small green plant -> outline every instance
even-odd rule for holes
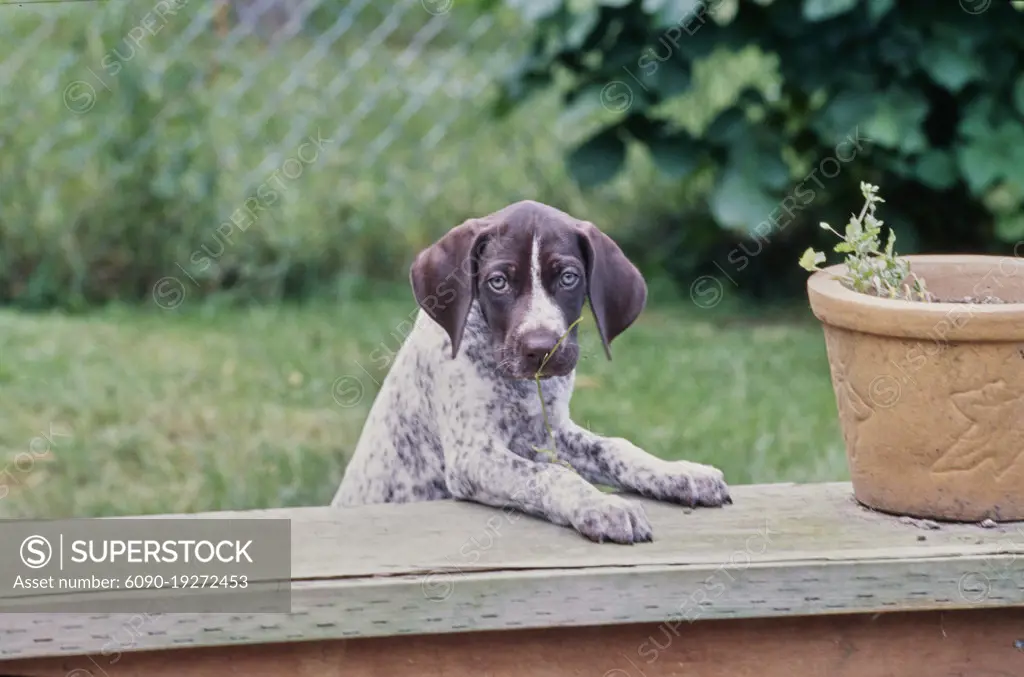
[[[541,376],[546,365],[550,359],[560,347],[562,343],[576,326],[583,320],[582,315],[566,329],[555,345],[545,356],[534,377],[540,402],[545,427],[550,440],[550,448],[533,447],[534,451],[548,455],[553,463],[557,463],[575,472],[574,468],[566,461],[557,457],[556,441],[553,429],[549,422],[541,386]]]
[[[883,222],[875,216],[876,205],[884,201],[878,194],[878,186],[862,182],[861,190],[866,202],[858,215],[852,215],[843,235],[823,221],[821,227],[836,234],[842,241],[835,246],[834,252],[847,254],[845,274],[834,277],[849,288],[859,292],[888,298],[932,302],[933,296],[926,288],[925,281],[911,272],[910,263],[894,254],[895,232],[890,229],[887,243],[883,252],[879,236]],[[827,258],[824,253],[808,248],[798,262],[806,271],[817,271]]]

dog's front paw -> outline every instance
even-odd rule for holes
[[[653,532],[642,504],[609,494],[601,494],[597,496],[584,498],[573,512],[571,519],[572,526],[584,536],[595,542],[603,542],[607,541],[624,544],[647,542],[653,540]]]
[[[665,473],[654,479],[653,492],[659,499],[693,507],[700,506],[715,507],[732,503],[729,488],[726,483],[722,471],[712,466],[685,461],[667,462]]]

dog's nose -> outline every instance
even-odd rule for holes
[[[554,350],[558,342],[559,336],[547,331],[531,331],[522,336],[522,354],[524,359],[534,368],[539,368],[548,354]]]

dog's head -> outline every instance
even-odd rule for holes
[[[467,220],[418,255],[409,272],[417,304],[446,331],[451,340],[453,358],[457,355],[473,300],[477,300],[491,335],[493,350],[503,376],[519,379],[533,378],[545,361],[542,377],[567,375],[574,369],[579,354],[575,324],[588,298],[607,357],[611,360],[610,343],[634,322],[646,304],[647,290],[643,277],[612,240],[590,223],[579,221],[548,205],[522,200],[484,218]]]

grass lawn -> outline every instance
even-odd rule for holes
[[[0,502],[0,517],[91,516],[324,504],[332,496],[382,376],[370,356],[398,348],[402,323],[415,307],[406,291],[399,288],[372,299],[297,307],[266,307],[244,310],[186,303],[174,311],[115,308],[87,315],[0,313],[0,472],[11,490]],[[820,328],[805,309],[756,316],[733,309],[702,310],[688,303],[653,301],[638,323],[613,344],[614,363],[604,359],[589,316],[582,327],[583,353],[572,410],[576,420],[606,434],[625,436],[659,456],[712,463],[722,467],[731,483],[846,479],[847,473]],[[340,406],[332,391],[335,381],[346,376],[366,390],[354,406]],[[339,395],[349,405],[350,388]]]

